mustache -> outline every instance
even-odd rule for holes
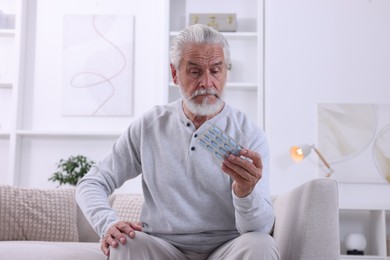
[[[204,95],[213,95],[218,98],[220,98],[220,95],[215,89],[211,88],[209,89],[199,89],[194,92],[194,93],[188,98],[193,99],[199,96]]]

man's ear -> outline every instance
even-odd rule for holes
[[[177,72],[177,71],[174,65],[172,63],[170,64],[172,79],[174,83],[174,84],[178,85]]]

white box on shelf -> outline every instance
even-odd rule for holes
[[[190,25],[197,24],[204,24],[212,27],[216,29],[221,32],[236,32],[237,30],[237,23],[236,14],[232,13],[193,13],[189,14],[189,21]]]

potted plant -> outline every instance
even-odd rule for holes
[[[47,180],[54,182],[59,182],[59,186],[67,184],[75,186],[80,179],[89,171],[91,167],[95,162],[82,155],[78,155],[76,156],[71,156],[67,159],[60,159],[59,163],[57,163],[57,167],[58,171],[54,172],[52,176]]]

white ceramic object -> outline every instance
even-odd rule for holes
[[[345,246],[347,250],[353,250],[364,251],[366,247],[367,244],[365,236],[361,234],[357,233],[350,233],[352,234],[348,234],[345,238]]]

